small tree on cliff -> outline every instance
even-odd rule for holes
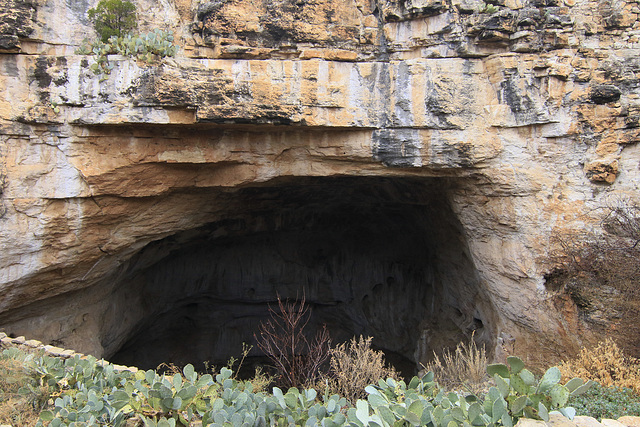
[[[133,30],[137,27],[136,16],[136,7],[132,2],[125,0],[101,0],[95,8],[89,9],[88,14],[89,19],[93,22],[94,26],[102,41],[106,43],[111,36],[116,36],[121,37]]]

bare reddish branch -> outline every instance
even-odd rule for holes
[[[330,336],[325,326],[319,331],[311,341],[307,337],[306,329],[310,319],[310,310],[304,297],[298,302],[283,301],[278,295],[278,312],[269,306],[270,319],[260,324],[259,335],[254,335],[258,346],[271,361],[278,372],[282,387],[299,387],[313,384],[319,377],[322,367],[329,358],[330,342]]]

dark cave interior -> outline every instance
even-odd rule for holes
[[[298,299],[304,296],[310,309],[309,332],[326,325],[335,344],[357,335],[372,336],[375,348],[382,349],[390,360],[405,373],[430,357],[433,351],[455,344],[475,331],[477,340],[491,344],[491,306],[480,287],[462,229],[447,201],[448,182],[434,178],[337,177],[283,179],[256,187],[240,189],[211,202],[232,201],[223,218],[198,229],[185,231],[151,243],[130,259],[117,275],[114,293],[128,303],[111,314],[111,324],[104,327],[102,341],[108,359],[116,363],[152,369],[162,363],[223,366],[230,357],[240,357],[244,343],[252,345],[260,324],[269,318],[269,307],[277,307],[277,298]],[[255,344],[249,356],[263,356]]]

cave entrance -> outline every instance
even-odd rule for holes
[[[164,362],[178,365],[211,363],[221,367],[231,357],[240,357],[243,342],[252,344],[261,322],[269,318],[269,306],[277,308],[277,296],[293,299],[304,295],[311,310],[310,329],[326,325],[335,344],[359,335],[372,336],[374,345],[385,352],[405,373],[443,347],[452,346],[475,331],[477,340],[490,344],[493,340],[490,305],[484,295],[471,260],[462,228],[448,202],[449,182],[436,178],[323,177],[283,179],[257,187],[245,188],[216,197],[211,201],[225,206],[225,213],[221,219],[198,229],[186,231],[149,244],[124,266],[114,291],[126,294],[127,309],[118,315],[127,331],[103,339],[104,349],[114,349],[106,357],[116,363],[153,368]],[[251,356],[261,356],[255,345]]]

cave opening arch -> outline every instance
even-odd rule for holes
[[[358,335],[372,336],[374,347],[384,350],[390,360],[407,373],[429,359],[433,353],[472,336],[492,349],[495,339],[494,309],[483,288],[470,255],[463,230],[448,201],[448,191],[455,183],[443,178],[342,177],[284,178],[218,195],[211,202],[228,206],[218,220],[196,229],[178,233],[150,243],[125,263],[111,279],[114,283],[114,298],[127,304],[114,304],[101,336],[106,358],[117,363],[151,369],[163,363],[223,364],[231,357],[239,357],[243,343],[253,343],[260,324],[269,317],[269,307],[276,306],[277,298],[294,299],[304,295],[311,310],[310,330],[326,325],[335,344]],[[261,356],[255,345],[251,356]]]

